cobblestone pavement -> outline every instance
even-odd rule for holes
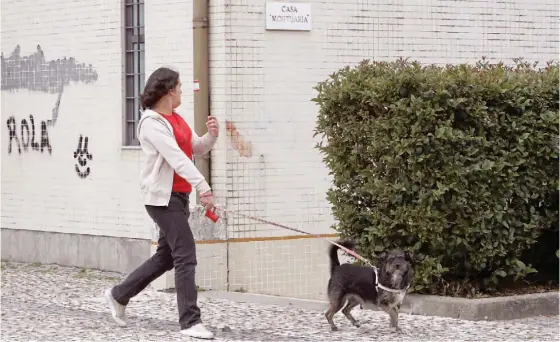
[[[114,325],[102,298],[103,291],[120,280],[122,274],[50,265],[8,263],[2,262],[1,324],[1,341],[186,341],[191,340],[179,334],[175,294],[158,292],[148,289],[132,300],[127,310],[130,326],[123,328]],[[353,328],[341,314],[335,315],[335,322],[341,330],[337,332],[330,332],[322,311],[298,309],[294,307],[253,304],[206,298],[201,294],[199,301],[204,321],[216,335],[216,341],[407,341],[445,340],[464,341],[520,340],[559,341],[558,317],[540,317],[522,320],[494,322],[474,322],[452,319],[405,315],[401,315],[402,334],[397,334],[389,329],[387,314],[380,312],[355,310],[355,316],[364,323],[361,328]],[[231,331],[223,331],[226,325]]]

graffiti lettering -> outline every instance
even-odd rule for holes
[[[75,170],[79,177],[83,179],[89,176],[91,171],[89,166],[86,166],[88,160],[92,161],[92,154],[88,150],[88,137],[82,138],[84,136],[80,135],[77,149],[74,153],[74,157],[76,160]]]
[[[31,125],[31,130],[26,119],[21,120],[20,127],[20,135],[18,138],[16,120],[12,115],[7,121],[7,127],[9,131],[9,136],[8,153],[11,154],[14,141],[17,145],[19,155],[22,151],[22,145],[24,151],[28,151],[29,145],[31,145],[31,149],[43,153],[45,149],[52,155],[52,148],[50,144],[47,127],[47,123],[42,120],[40,124],[41,128],[41,134],[40,143],[35,141],[36,134],[35,125],[35,121],[33,115],[29,115],[29,121]]]
[[[3,52],[1,56],[1,90],[15,91],[21,89],[25,89],[47,93],[58,93],[57,99],[52,110],[52,118],[46,121],[47,126],[54,126],[57,120],[62,94],[65,86],[71,82],[76,82],[91,83],[97,81],[98,75],[91,65],[87,65],[83,63],[78,63],[73,57],[47,61],[40,45],[37,46],[37,51],[27,56],[20,56],[21,49],[18,44],[9,57],[5,58]]]
[[[15,140],[17,144],[19,154],[21,154],[21,150],[19,138],[18,138],[16,130],[16,122],[14,117],[12,115],[7,121],[7,125],[9,132],[9,138],[8,153],[10,153],[11,155],[12,149],[12,141]]]
[[[30,131],[28,123],[26,119],[23,119],[21,122],[21,138],[24,151],[27,151],[28,149],[30,137]],[[15,124],[15,119],[14,122]]]

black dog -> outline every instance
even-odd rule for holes
[[[340,265],[337,253],[339,247],[334,245],[330,247],[330,277],[327,290],[330,306],[325,315],[330,325],[332,331],[338,330],[333,321],[334,314],[342,309],[342,313],[347,317],[354,326],[359,327],[359,323],[354,319],[350,312],[355,306],[360,305],[364,308],[371,305],[376,305],[389,314],[391,321],[390,326],[399,331],[398,322],[398,312],[407,290],[410,286],[413,274],[412,265],[412,258],[408,252],[403,252],[392,251],[385,256],[377,273],[378,277],[374,268],[367,266],[360,266],[349,264]],[[353,251],[355,244],[351,241],[340,241],[339,244]]]

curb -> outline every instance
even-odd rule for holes
[[[489,321],[518,319],[544,315],[551,316],[559,315],[559,292],[542,293],[511,296],[474,299],[421,295],[416,295],[412,294],[406,297],[402,308],[402,312],[418,315],[448,317],[474,321],[485,320]]]
[[[411,294],[406,297],[401,308],[401,313],[416,315],[446,317],[473,321],[486,320],[490,321],[518,319],[544,315],[551,316],[559,316],[559,292],[554,292],[513,296],[475,299],[471,299]],[[300,299],[296,298],[256,294],[208,290],[210,291],[199,292],[199,296],[208,298],[269,305],[286,306],[312,310],[325,310],[329,307],[326,301]]]

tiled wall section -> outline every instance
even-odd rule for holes
[[[326,288],[329,277],[328,264],[327,242],[320,239],[300,239],[296,240],[259,241],[244,243],[236,243],[230,244],[230,291],[237,291],[242,290],[249,292],[309,299],[326,299]]]
[[[386,0],[293,1],[311,3],[313,28],[310,32],[265,31],[265,0],[219,0],[211,2],[211,66],[212,112],[223,120],[231,121],[228,131],[228,139],[221,139],[220,148],[213,152],[213,181],[220,199],[224,199],[230,208],[249,214],[257,215],[315,233],[329,233],[333,220],[325,194],[331,183],[318,151],[314,147],[317,141],[313,136],[317,108],[311,101],[315,94],[313,86],[339,68],[355,64],[364,59],[393,60],[400,57],[409,57],[425,63],[451,63],[474,62],[485,56],[495,61],[512,62],[512,58],[523,57],[529,61],[545,61],[558,58],[558,0],[464,1],[426,0],[422,1]],[[291,233],[284,230],[240,218],[232,218],[228,226],[231,237],[279,236]]]

